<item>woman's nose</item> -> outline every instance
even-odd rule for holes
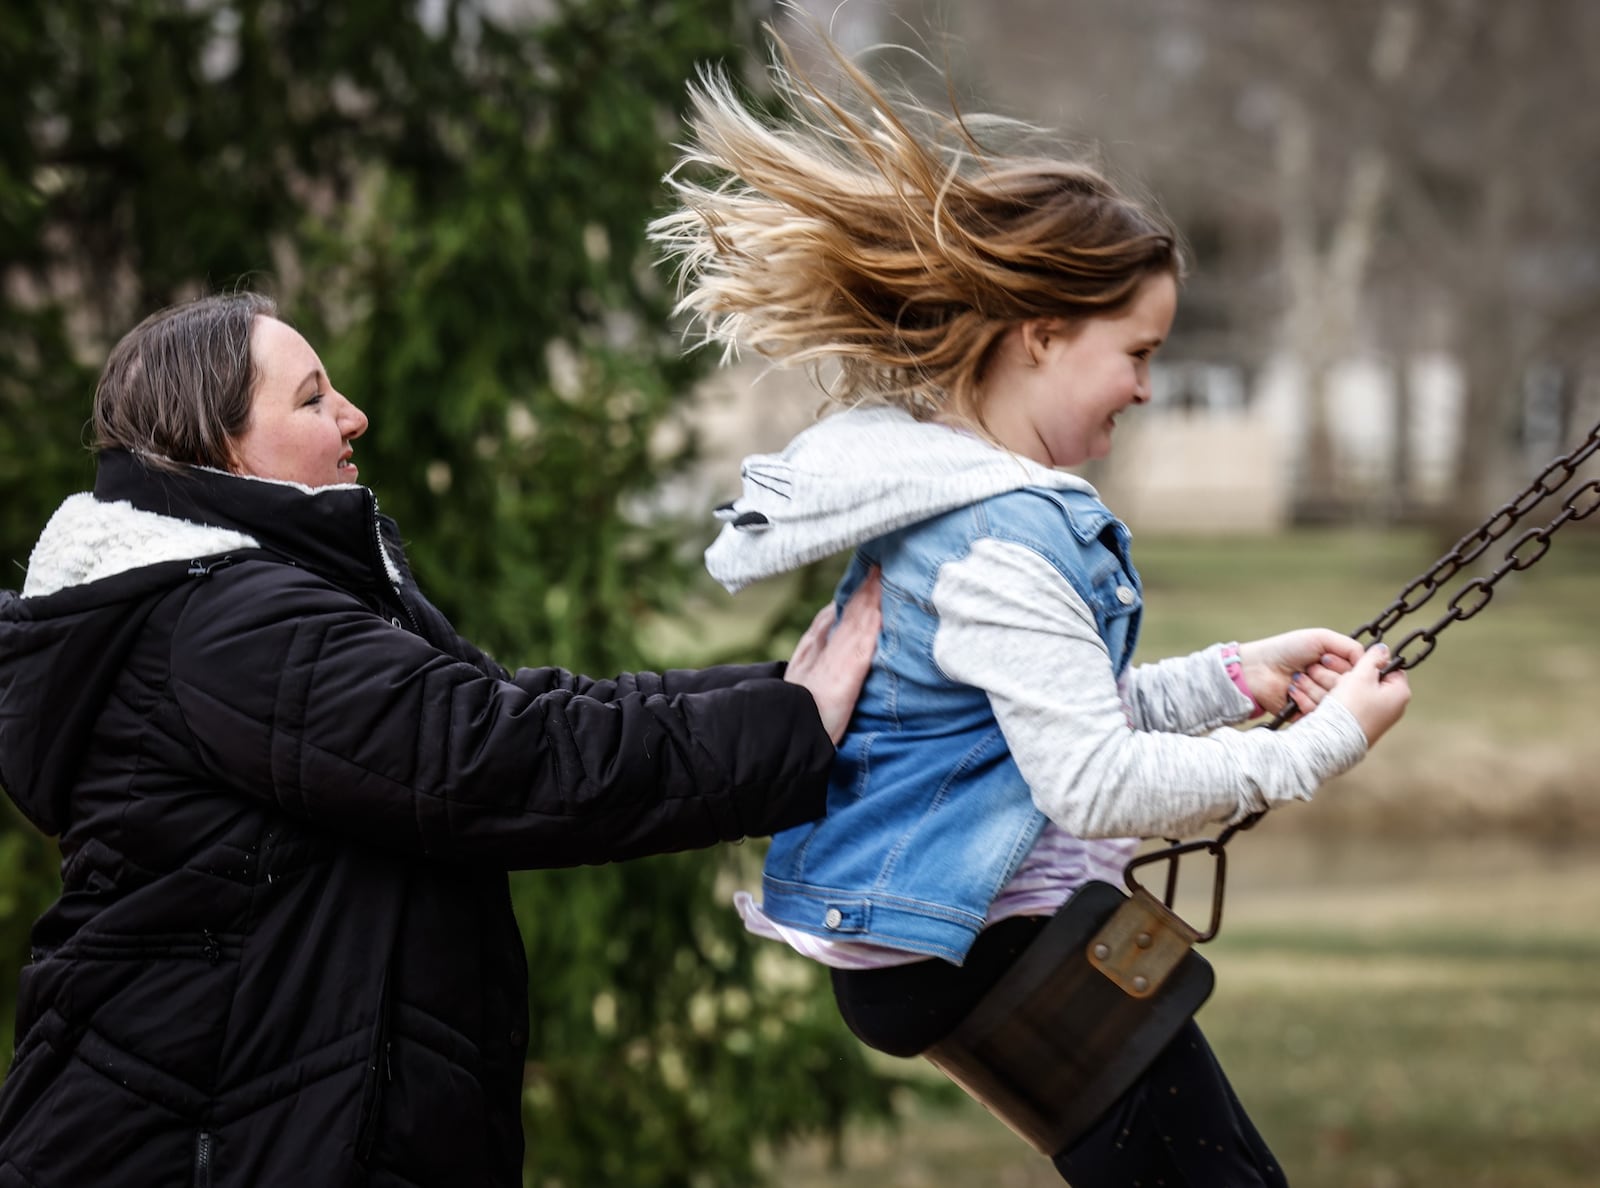
[[[348,400],[344,400],[340,418],[340,426],[342,434],[346,439],[353,439],[361,437],[367,429],[369,424],[367,416],[356,406]]]

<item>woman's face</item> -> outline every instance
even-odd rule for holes
[[[357,482],[358,470],[351,460],[351,442],[366,432],[367,417],[333,388],[315,351],[297,331],[274,318],[259,316],[252,325],[250,347],[258,375],[247,429],[232,441],[235,471],[245,475],[295,482],[310,487]]]
[[[1116,417],[1130,405],[1146,403],[1150,397],[1150,360],[1169,333],[1175,315],[1177,294],[1175,277],[1163,271],[1146,278],[1130,302],[1116,313],[1069,322],[1055,320],[1028,322],[1011,330],[991,373],[985,377],[981,404],[985,426],[1006,448],[1050,467],[1071,467],[1109,454]]]

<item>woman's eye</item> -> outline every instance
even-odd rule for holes
[[[320,404],[324,398],[324,394],[320,392],[315,392],[308,398],[306,403],[311,405]]]

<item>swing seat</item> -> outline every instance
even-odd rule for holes
[[[923,1055],[1038,1151],[1050,1158],[1072,1146],[1127,1091],[1210,995],[1215,980],[1210,964],[1192,948],[1198,934],[1146,891],[1137,888],[1132,896],[1103,881],[1083,885],[955,1030]]]

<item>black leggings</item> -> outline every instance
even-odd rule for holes
[[[1239,1102],[1197,1025],[1191,1019],[1136,1082],[1078,1142],[1052,1160],[1064,1180],[1078,1188],[1164,1184],[1171,1188],[1287,1188],[1287,1180]],[[1025,917],[1002,921],[981,933],[962,967],[938,959],[866,971],[832,970],[834,994],[847,1025],[868,1046],[898,1056],[917,1055],[952,1031],[1044,927],[1044,918]]]

